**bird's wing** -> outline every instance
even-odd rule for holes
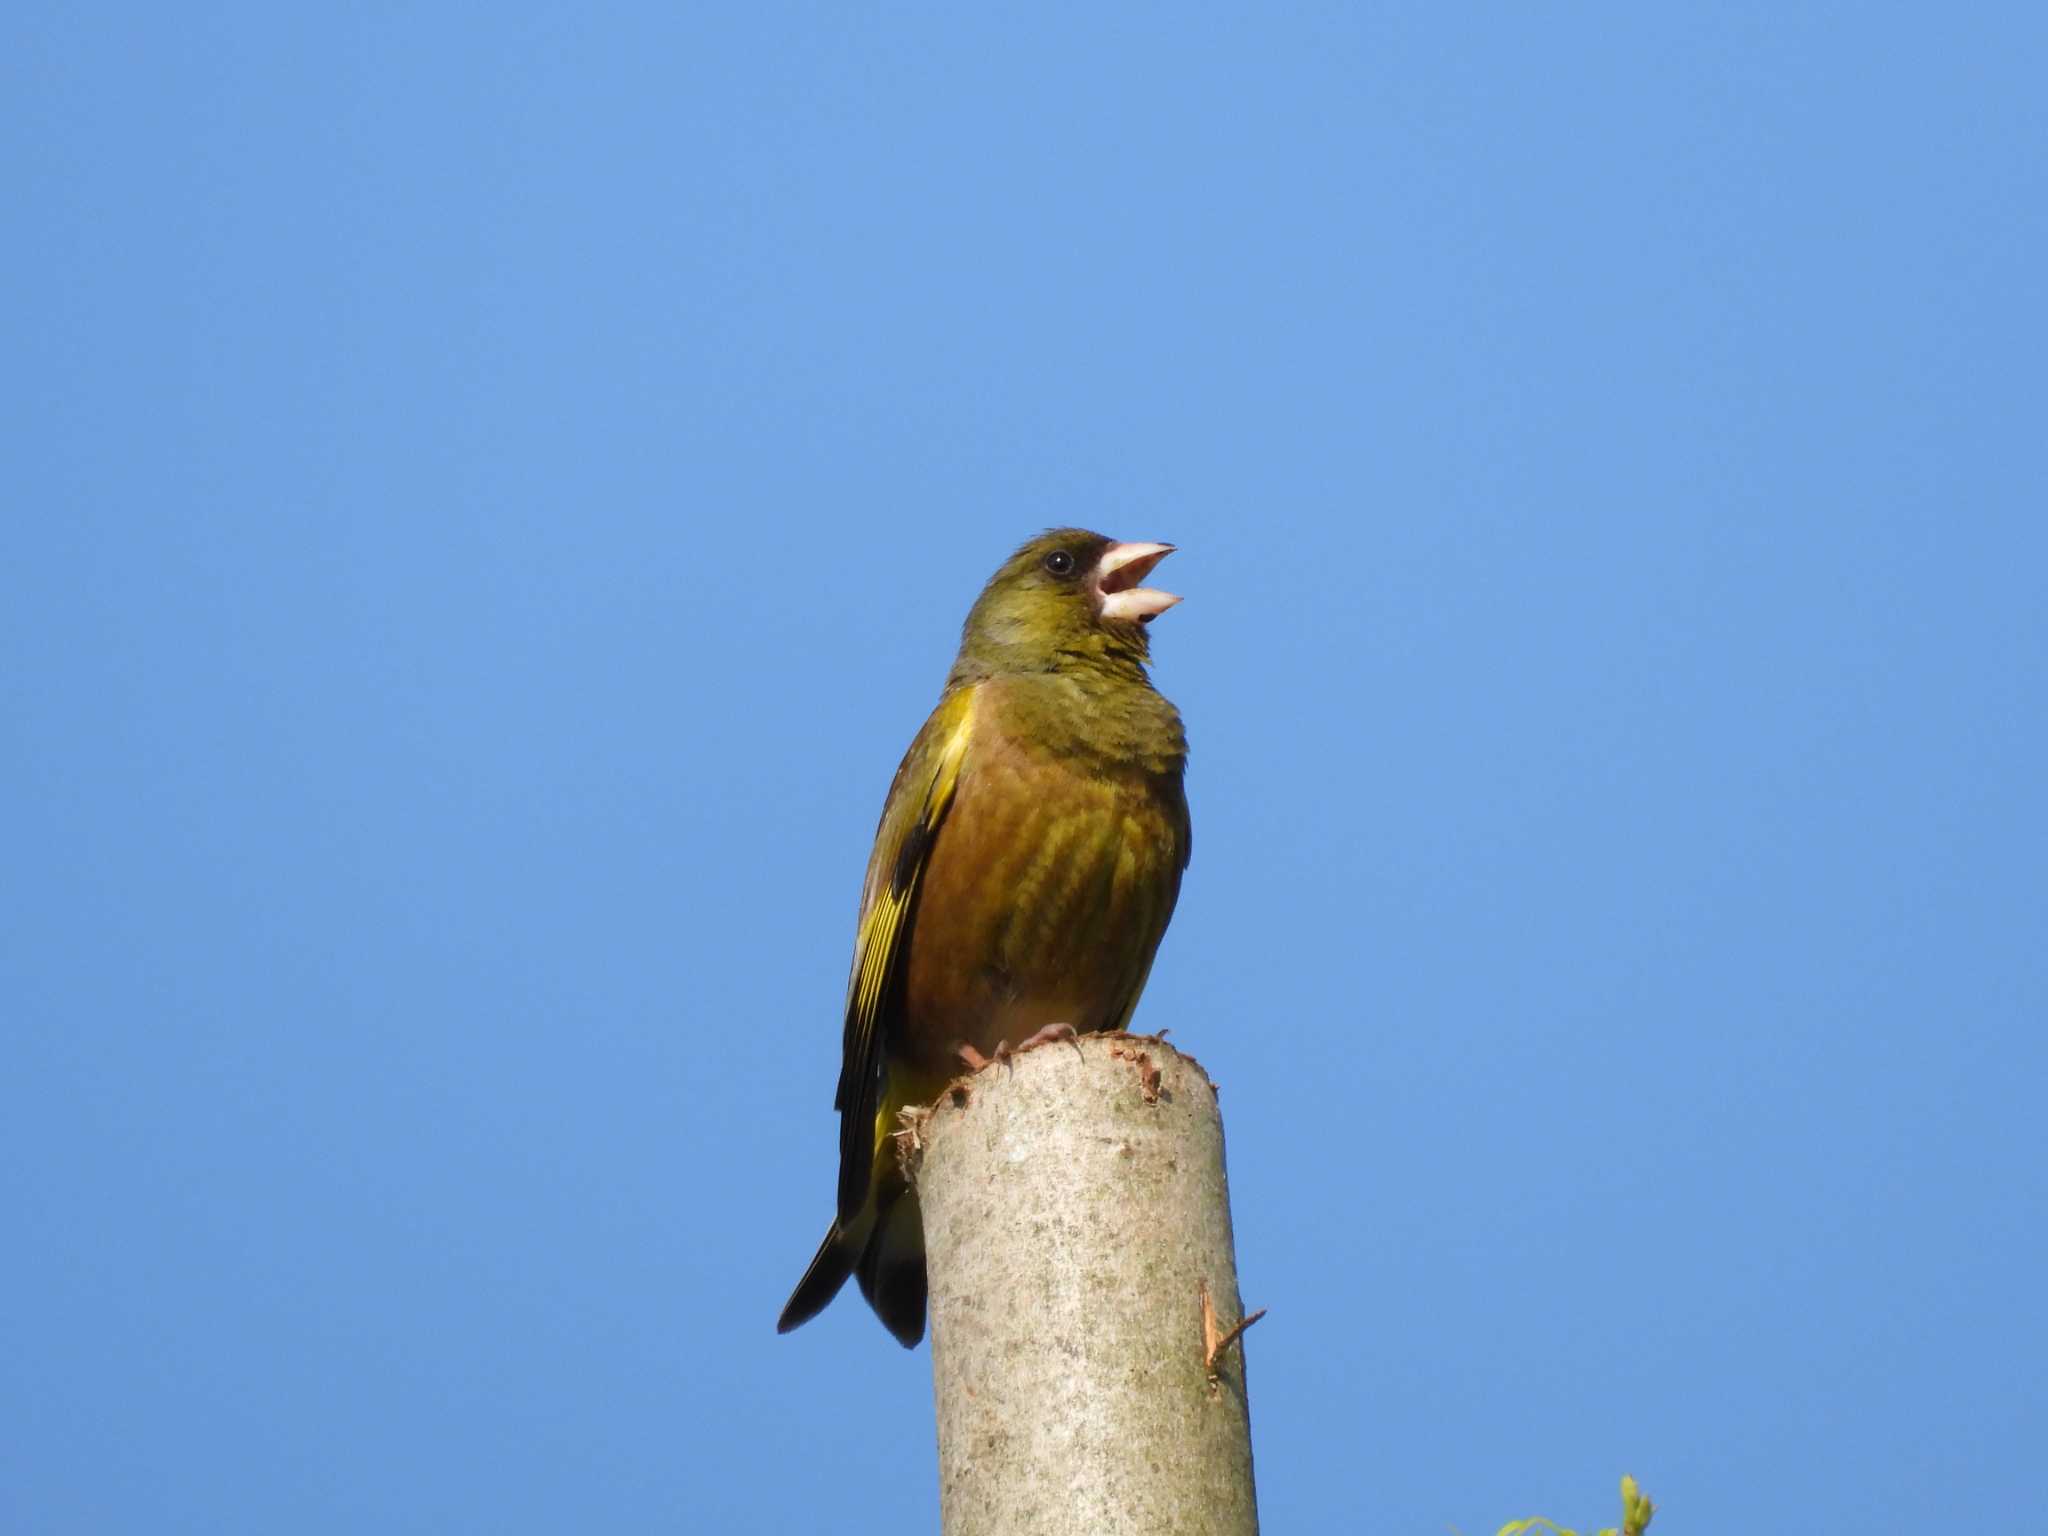
[[[952,802],[972,731],[975,689],[966,686],[947,694],[914,740],[897,773],[885,805],[867,875],[846,1002],[843,1066],[835,1104],[842,1116],[838,1203],[841,1222],[851,1222],[865,1202],[882,1131],[877,1125],[886,1080],[886,1047],[901,1000],[902,979],[920,882],[935,839]]]

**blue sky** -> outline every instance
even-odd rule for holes
[[[1599,1522],[1631,1470],[1681,1531],[1907,1529],[2011,1514],[2047,1441],[2046,894],[2048,23],[2037,7],[528,7],[26,7],[0,65],[11,234],[0,257],[7,527],[0,577],[0,1216],[0,1526],[31,1532],[931,1530],[936,1502],[928,1369],[848,1302],[788,1339],[771,1325],[830,1208],[840,999],[861,869],[887,777],[942,679],[966,604],[1010,545],[1052,523],[1180,544],[1160,579],[1188,600],[1156,626],[1157,679],[1189,720],[1196,857],[1139,1020],[1171,1029],[1223,1083],[1250,1350],[1256,1455],[1267,1528],[1481,1533],[1524,1513]]]

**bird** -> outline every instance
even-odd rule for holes
[[[1175,545],[1115,540],[1080,528],[1060,528],[1026,541],[993,574],[970,609],[938,703],[909,746],[887,794],[864,880],[844,1014],[843,1055],[835,1102],[840,1117],[838,1199],[832,1224],[777,1320],[783,1334],[816,1317],[852,1276],[884,1326],[905,1348],[915,1348],[925,1329],[927,1282],[920,1211],[889,1144],[904,1110],[934,1102],[963,1070],[1052,1039],[1127,1028],[1176,904],[1192,844],[1184,781],[1187,745],[1180,714],[1149,679],[1149,623],[1181,598],[1140,585]]]

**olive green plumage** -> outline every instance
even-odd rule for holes
[[[886,799],[865,882],[845,1019],[837,1216],[777,1324],[786,1332],[817,1314],[852,1273],[884,1324],[908,1347],[923,1336],[926,1286],[920,1217],[887,1141],[902,1108],[930,1102],[962,1068],[963,1046],[986,1057],[1060,1023],[1085,1032],[1126,1026],[1174,907],[1191,843],[1182,780],[1187,746],[1177,711],[1149,683],[1147,621],[1178,599],[1136,585],[1170,547],[1118,543],[1085,530],[1061,529],[1028,541],[994,574],[971,609],[941,700],[909,748]]]

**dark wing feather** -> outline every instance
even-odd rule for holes
[[[836,1101],[842,1120],[838,1205],[840,1222],[851,1224],[867,1199],[882,1128],[876,1124],[886,1090],[887,1044],[899,1021],[903,976],[921,878],[955,792],[973,724],[974,688],[950,692],[927,721],[905,756],[887,799],[867,875],[846,1004],[843,1063]]]

